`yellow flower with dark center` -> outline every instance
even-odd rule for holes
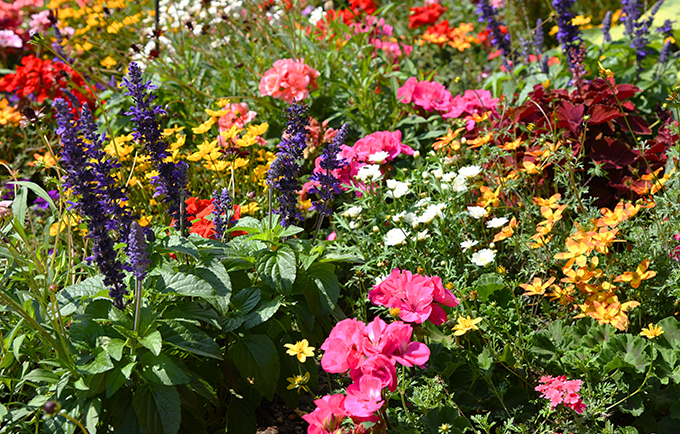
[[[650,323],[648,327],[649,328],[643,328],[641,332],[640,333],[641,336],[645,336],[649,339],[653,339],[659,336],[664,333],[663,329],[660,326]]]
[[[458,323],[452,328],[455,330],[454,335],[457,336],[462,336],[467,332],[471,330],[479,330],[476,325],[484,319],[480,317],[472,320],[469,315],[464,319],[462,315],[458,319]]]
[[[284,347],[288,348],[287,354],[291,356],[296,356],[301,363],[305,363],[307,357],[313,357],[315,347],[311,347],[306,339],[301,340],[303,341],[299,341],[294,344],[285,344]]]
[[[307,385],[309,381],[311,373],[307,372],[303,375],[298,375],[294,377],[288,377],[287,380],[290,384],[286,387],[289,390],[297,389],[299,395],[302,389],[311,393]]]

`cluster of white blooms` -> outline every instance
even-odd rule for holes
[[[468,208],[467,206],[467,211],[470,216],[475,219],[479,219],[486,216],[487,215],[487,211],[485,208],[477,206],[469,206]]]
[[[482,249],[477,252],[473,253],[471,260],[474,264],[483,267],[493,262],[495,258],[495,251],[490,249]]]
[[[378,179],[382,176],[382,173],[379,165],[375,164],[366,165],[361,167],[356,175],[356,179],[362,182],[376,181]]]
[[[370,155],[368,159],[370,163],[378,164],[382,164],[389,157],[389,153],[386,151],[380,151]]]
[[[311,25],[314,26],[316,25],[318,21],[322,20],[326,15],[327,13],[325,12],[323,7],[318,7],[311,11],[309,15],[309,19],[308,20]]]
[[[386,197],[396,199],[402,197],[408,193],[409,189],[409,184],[405,182],[397,181],[392,179],[388,179],[386,183],[388,190],[386,194]]]
[[[161,0],[159,4],[161,13],[161,22],[163,26],[163,30],[183,28],[191,29],[195,35],[201,34],[204,25],[214,26],[222,22],[224,17],[240,18],[242,13],[244,1],[240,0],[212,0],[208,5],[202,0]],[[186,25],[190,22],[190,26]]]
[[[360,225],[360,219],[355,219],[360,216],[363,210],[361,206],[353,206],[342,212],[342,216],[346,218],[352,219],[349,224],[350,229],[357,229]]]
[[[419,217],[416,213],[409,211],[403,211],[393,216],[392,221],[396,223],[404,222],[406,224],[411,226],[415,229],[421,224],[428,224],[438,217],[443,217],[443,211],[446,207],[445,203],[432,204],[430,198],[425,198],[416,203],[416,208],[425,208],[421,215]]]
[[[400,228],[394,228],[390,230],[385,234],[384,241],[386,246],[397,246],[405,243],[409,233]]]

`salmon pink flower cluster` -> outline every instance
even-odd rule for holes
[[[374,286],[368,295],[370,301],[377,305],[399,309],[399,317],[404,321],[420,324],[428,320],[435,325],[440,325],[446,322],[447,315],[442,306],[456,307],[459,302],[452,292],[444,287],[440,278],[436,276],[423,276],[407,270],[402,271],[395,268],[385,280]]]
[[[401,154],[412,156],[415,150],[408,146],[401,143],[401,131],[390,132],[388,131],[380,131],[368,135],[358,141],[351,147],[344,145],[341,146],[341,150],[338,154],[338,159],[345,159],[346,165],[339,169],[333,170],[332,173],[341,183],[341,187],[346,191],[351,184],[361,168],[370,164],[380,164],[392,161]],[[321,167],[321,156],[315,160],[315,166],[314,173],[320,173],[324,170]],[[315,182],[308,182],[303,185],[303,191],[309,192],[311,188],[315,186]]]
[[[321,361],[322,368],[329,373],[344,373],[348,371],[354,383],[347,387],[345,396],[338,394],[324,397],[316,402],[317,408],[311,413],[302,417],[310,424],[309,433],[335,432],[345,417],[351,417],[355,422],[380,421],[376,413],[383,405],[382,391],[384,387],[393,392],[397,389],[396,363],[409,367],[416,366],[422,367],[429,359],[430,351],[426,344],[411,341],[413,331],[411,326],[400,321],[388,324],[379,317],[367,324],[355,319],[348,319],[341,321],[333,328],[321,347],[325,352]]]
[[[273,67],[266,71],[260,82],[259,87],[261,96],[271,96],[274,98],[280,99],[290,104],[307,98],[309,94],[309,88],[313,89],[317,89],[316,79],[320,74],[318,71],[305,64],[303,59],[296,60],[290,59],[281,59],[274,62]]]
[[[565,375],[557,377],[549,376],[542,377],[539,381],[540,385],[535,388],[536,391],[541,392],[542,397],[550,400],[551,410],[561,403],[572,409],[578,414],[582,414],[586,407],[579,394],[582,382],[581,380],[567,380]]]

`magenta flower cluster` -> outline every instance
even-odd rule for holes
[[[367,324],[355,319],[348,319],[341,321],[333,328],[321,347],[325,352],[321,361],[322,368],[329,373],[349,373],[354,383],[346,388],[346,395],[337,394],[314,401],[317,407],[312,413],[302,416],[310,425],[308,432],[312,434],[332,432],[336,431],[345,417],[350,417],[357,423],[366,421],[377,422],[379,419],[376,413],[384,404],[382,393],[384,387],[393,392],[397,389],[396,363],[409,367],[416,366],[422,367],[429,359],[430,351],[426,344],[411,341],[413,330],[411,326],[400,321],[388,324],[379,317]]]
[[[673,252],[671,252],[671,257],[676,260],[674,261],[679,261],[680,257],[680,245],[674,248]],[[680,241],[680,233],[673,235],[673,239],[677,240],[675,241]]]
[[[395,268],[385,280],[374,286],[368,294],[369,299],[373,304],[399,309],[399,317],[406,322],[413,322],[420,324],[428,320],[435,325],[440,325],[446,322],[447,315],[442,306],[456,307],[459,302],[452,292],[444,287],[440,278],[436,276],[425,276],[414,274],[408,270],[402,271]]]
[[[419,81],[414,77],[410,77],[398,90],[397,96],[399,101],[405,104],[413,104],[417,107],[427,112],[437,111],[445,118],[456,118],[465,117],[467,130],[472,130],[476,125],[471,115],[481,115],[489,111],[495,114],[499,99],[493,98],[490,91],[481,89],[477,90],[467,89],[463,95],[453,96],[441,83],[427,81]]]
[[[551,409],[562,403],[566,406],[573,409],[577,414],[582,414],[586,407],[583,403],[578,392],[579,392],[582,384],[582,380],[567,380],[565,376],[554,377],[552,376],[543,376],[539,381],[540,385],[535,388],[536,391],[541,392],[541,397],[545,398],[550,400]]]

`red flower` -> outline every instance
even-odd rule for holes
[[[442,6],[438,3],[434,3],[429,5],[421,7],[410,7],[409,26],[411,28],[415,28],[436,23],[439,18],[447,9],[446,7]]]
[[[372,0],[349,0],[350,5],[352,9],[358,16],[362,11],[370,15],[374,13],[377,9],[376,3]]]
[[[53,62],[48,59],[43,60],[31,55],[22,58],[21,65],[17,69],[16,73],[4,76],[0,81],[0,91],[7,92],[15,92],[20,97],[25,97],[31,94],[35,95],[38,103],[42,103],[47,98],[53,99],[63,97],[62,88],[69,88],[81,104],[87,102],[91,109],[95,109],[94,96],[92,91],[80,75],[67,65],[61,62]],[[85,97],[82,92],[87,93]]]
[[[195,233],[202,237],[206,238],[215,239],[216,235],[215,226],[213,221],[205,218],[215,211],[212,199],[199,199],[192,197],[185,200],[186,206],[186,212],[191,223],[190,233]],[[229,226],[236,224],[241,217],[241,207],[238,205],[234,205],[233,208],[234,213],[229,222]],[[233,236],[239,236],[247,233],[243,231],[235,231],[230,234]]]

